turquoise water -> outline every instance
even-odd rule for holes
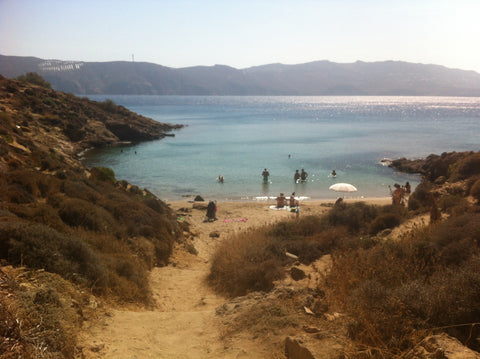
[[[253,199],[258,196],[275,196],[281,192],[318,199],[336,198],[339,194],[329,190],[329,186],[337,182],[347,182],[356,186],[359,191],[346,196],[361,197],[389,196],[389,186],[397,182],[403,184],[408,180],[414,188],[418,182],[417,176],[398,173],[378,163],[384,158],[417,158],[449,151],[480,150],[480,98],[414,97],[275,97],[249,96],[245,97],[215,96],[89,96],[97,102],[109,98],[133,111],[162,122],[189,125],[175,132],[175,137],[123,147],[90,151],[85,155],[84,163],[89,166],[108,166],[114,170],[118,179],[125,179],[143,188],[147,188],[163,199],[174,200],[186,195],[200,194],[206,198],[222,200]],[[294,184],[293,177],[295,170],[303,168],[310,174],[306,183]],[[263,185],[261,173],[266,167],[271,175],[268,185]],[[216,178],[221,174],[225,177],[225,183],[217,183]],[[336,179],[328,176],[334,168],[337,173]]]

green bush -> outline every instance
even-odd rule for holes
[[[51,84],[48,82],[42,77],[37,73],[33,72],[29,72],[24,75],[17,77],[17,80],[21,82],[25,82],[43,87],[49,89],[51,89]]]
[[[109,182],[114,183],[116,183],[115,174],[113,170],[109,168],[105,167],[92,167],[90,171],[92,178],[97,180]]]
[[[100,107],[107,112],[108,112],[113,114],[118,112],[119,108],[118,107],[113,100],[109,99],[106,99],[106,100],[100,103]]]

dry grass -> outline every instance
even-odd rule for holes
[[[333,305],[338,305],[354,319],[350,329],[350,334],[360,345],[379,349],[379,353],[401,353],[410,349],[416,344],[412,332],[450,326],[448,332],[478,350],[478,343],[467,339],[471,336],[475,337],[480,331],[478,327],[458,326],[456,325],[480,322],[480,250],[477,242],[480,237],[480,214],[472,213],[457,218],[453,217],[438,225],[425,228],[420,228],[399,242],[393,243],[380,243],[369,249],[336,252],[333,257],[333,266],[327,278],[329,299]]]
[[[273,289],[273,281],[284,276],[282,264],[280,258],[269,250],[273,245],[273,241],[266,239],[264,232],[252,231],[240,234],[222,243],[216,250],[211,266],[208,280],[214,289],[220,293],[233,297],[247,294],[252,291],[267,291]]]

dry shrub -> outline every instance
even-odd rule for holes
[[[116,231],[116,224],[114,219],[109,212],[102,208],[82,199],[74,199],[65,198],[59,207],[59,215],[65,223],[72,227],[82,227],[94,231],[107,233]]]
[[[270,236],[274,237],[278,239],[287,239],[302,238],[311,236],[322,231],[325,227],[324,222],[321,217],[315,216],[305,216],[293,221],[282,221],[273,225],[271,229],[266,233]]]
[[[284,239],[274,238],[275,253],[282,255],[287,251],[298,256],[300,261],[305,264],[310,264],[325,254],[329,253],[338,247],[351,245],[349,238],[351,236],[346,227],[332,227],[306,237],[295,237],[291,239]]]
[[[12,307],[18,306],[15,310],[15,315],[20,324],[20,334],[24,339],[24,343],[22,356],[14,356],[20,358],[71,358],[75,355],[77,335],[84,319],[89,319],[89,310],[85,308],[81,309],[81,303],[85,303],[88,297],[80,292],[72,285],[55,274],[45,272],[29,271],[21,271],[22,276],[29,284],[10,289],[13,294],[11,303]]]
[[[431,188],[432,190],[432,184],[425,182],[421,182],[415,189],[409,198],[408,209],[414,211],[423,209],[430,206],[432,199]]]
[[[92,283],[104,275],[105,271],[98,257],[87,244],[77,237],[63,234],[47,226],[39,224],[25,224],[19,223],[14,225],[4,224],[0,225],[0,231],[2,238],[8,239],[6,243],[2,246],[3,250],[0,254],[3,258],[7,258],[10,263],[17,265],[25,265],[31,268],[44,269],[50,272],[59,274],[68,279],[81,280]]]
[[[4,193],[6,197],[6,201],[11,203],[18,204],[22,204],[31,203],[35,201],[35,199],[33,195],[32,195],[20,185],[16,184],[12,184],[14,185],[9,185]]]
[[[456,217],[452,217],[439,225],[437,229],[433,234],[432,243],[437,247],[438,255],[438,260],[441,260],[440,264],[447,265],[461,265],[463,261],[469,258],[478,248],[478,241],[480,238],[480,213],[467,213]]]
[[[66,196],[71,197],[82,199],[92,203],[95,203],[100,200],[101,195],[87,184],[87,181],[73,180],[68,180],[68,179],[63,182],[62,187],[62,191]]]
[[[247,308],[240,308],[242,309],[233,322],[231,329],[237,333],[246,329],[255,336],[264,335],[268,333],[278,334],[277,331],[289,327],[298,327],[299,324],[297,316],[289,311],[286,305],[280,301],[276,300],[271,300],[267,301],[257,301]]]
[[[112,294],[121,301],[148,303],[151,295],[148,283],[147,267],[151,265],[152,259],[147,263],[133,253],[128,245],[112,236],[92,236],[85,232],[80,232],[80,236],[65,235],[49,227],[38,224],[31,225],[19,223],[20,224],[0,224],[0,237],[8,240],[0,242],[0,257],[8,259],[9,263],[27,266],[31,268],[44,269],[49,272],[56,273],[71,281],[87,286],[97,294]]]
[[[455,165],[455,169],[450,178],[453,181],[465,179],[472,176],[480,174],[480,152],[475,153],[470,153],[464,158],[458,161]]]
[[[24,338],[18,317],[18,312],[19,308],[7,298],[8,297],[0,293],[0,323],[3,323],[0,326],[0,353],[3,353],[2,358],[10,359],[11,358],[22,358],[26,351],[25,345],[26,347],[27,338]],[[31,357],[27,355],[26,358]]]
[[[224,242],[219,246],[214,254],[208,278],[208,281],[216,291],[231,297],[244,295],[252,291],[267,291],[273,289],[273,281],[282,278],[284,274],[281,260],[268,249],[272,246],[272,238],[265,237],[265,233],[257,230],[253,230],[248,232],[240,234]]]
[[[398,215],[394,213],[383,213],[378,216],[373,220],[369,226],[368,232],[373,235],[378,233],[386,229],[390,229],[395,227],[401,224],[402,218]]]
[[[476,180],[470,189],[470,195],[476,199],[478,204],[479,202],[480,204],[480,179]]]
[[[368,225],[377,215],[378,211],[378,207],[361,202],[357,202],[352,204],[348,204],[344,206],[334,206],[327,215],[327,219],[330,226],[344,226],[349,229],[350,232],[355,233],[366,231]]]
[[[453,217],[438,225],[418,229],[398,242],[381,242],[367,250],[361,249],[335,252],[333,258],[333,267],[327,278],[329,299],[335,304],[340,305],[354,320],[349,332],[361,345],[379,348],[385,353],[399,353],[411,348],[414,343],[411,333],[415,330],[427,330],[438,327],[452,327],[451,334],[464,341],[469,337],[471,327],[458,324],[480,322],[480,250],[477,242],[480,237],[480,213],[470,213],[457,217]],[[479,345],[470,341],[471,346]]]
[[[442,197],[441,198],[438,204],[439,206],[442,211],[450,214],[454,214],[458,213],[467,209],[469,205],[467,200],[462,196],[456,195],[446,195]]]

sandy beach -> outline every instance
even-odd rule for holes
[[[217,201],[217,221],[211,222],[205,222],[206,207],[208,203],[208,199],[202,202],[196,202],[187,198],[185,201],[170,201],[166,203],[173,209],[179,212],[181,220],[187,220],[198,231],[203,227],[212,229],[225,230],[230,234],[232,228],[250,228],[272,223],[284,219],[295,218],[296,214],[290,212],[286,209],[281,210],[277,210],[270,208],[276,204],[274,199],[253,201]],[[322,214],[335,204],[335,200],[331,199],[325,200],[307,199],[300,201],[300,216],[305,215],[317,215]],[[374,197],[368,198],[353,197],[344,199],[345,203],[362,202],[377,205],[386,205],[391,204],[391,197]]]

